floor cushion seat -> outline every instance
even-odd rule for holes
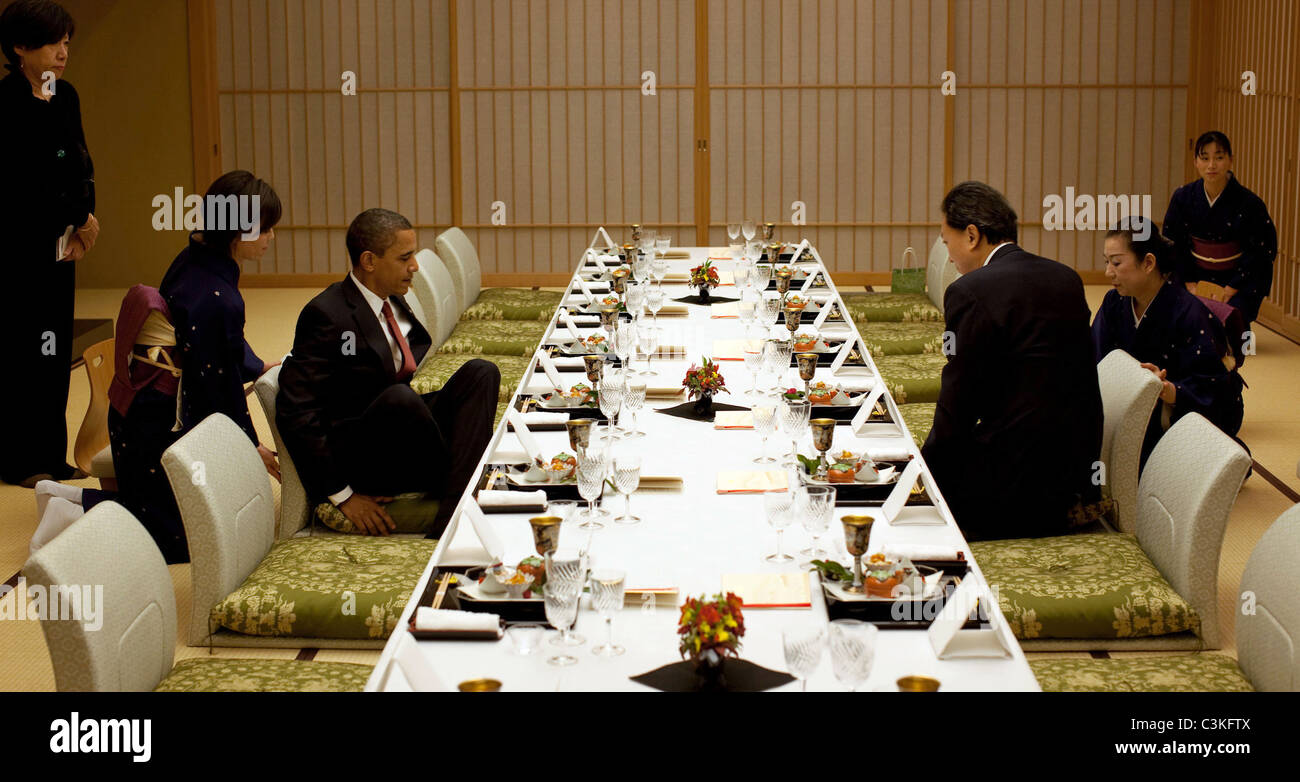
[[[521,356],[448,354],[431,352],[425,356],[410,382],[411,387],[421,395],[440,390],[449,379],[463,364],[476,357],[497,365],[501,375],[498,401],[508,402],[512,399],[531,362],[532,355]]]
[[[437,352],[447,354],[517,356],[532,356],[545,333],[547,323],[540,321],[477,320],[460,322]]]
[[[476,300],[460,316],[460,321],[489,320],[530,321],[549,321],[564,298],[564,292],[509,288],[489,288],[481,290]]]
[[[925,353],[914,355],[887,355],[874,360],[889,391],[898,405],[914,403],[934,403],[938,401],[942,378],[942,372],[948,358],[940,353]]]
[[[1101,533],[1053,537],[971,542],[971,549],[1016,637],[1022,640],[1044,638],[1108,639],[1148,637],[1190,632],[1200,635],[1200,620],[1194,608],[1171,587],[1131,534]]]
[[[914,355],[926,353],[942,353],[944,327],[942,323],[934,322],[901,322],[899,323],[866,323],[858,324],[858,329],[868,350],[874,358],[896,355]]]
[[[841,295],[850,316],[861,329],[862,323],[891,322],[943,322],[943,314],[930,300],[927,294],[923,293],[851,293]]]
[[[369,665],[273,659],[227,659],[205,657],[181,660],[156,688],[154,692],[362,692],[374,667]]]
[[[392,502],[385,505],[385,509],[396,525],[393,534],[424,534],[428,532],[440,508],[440,501],[422,493],[405,493],[394,497]],[[345,534],[360,534],[354,525],[338,507],[328,501],[317,505],[315,509],[316,518],[329,529]]]
[[[936,403],[912,403],[898,405],[898,410],[914,441],[919,447],[924,444],[933,425]]]
[[[257,636],[367,639],[388,638],[436,546],[437,541],[349,536],[322,535],[278,541],[238,589],[215,604],[209,615],[209,626]]]
[[[1088,658],[1030,658],[1029,663],[1043,690],[1050,692],[1251,692],[1253,688],[1233,658],[1220,654],[1206,653],[1130,658],[1092,659]]]

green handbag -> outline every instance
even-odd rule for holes
[[[892,270],[891,285],[891,293],[922,294],[926,292],[926,268],[920,267],[912,268],[908,260],[909,255],[915,261],[916,255],[912,247],[907,247],[903,252],[903,262],[904,268]]]

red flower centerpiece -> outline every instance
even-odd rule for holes
[[[717,269],[712,265],[711,261],[706,260],[702,265],[690,269],[690,285],[698,288],[700,303],[709,303],[711,290],[719,285],[720,281]]]
[[[707,357],[702,357],[703,365],[698,367],[694,364],[688,369],[682,384],[688,392],[688,399],[698,399],[695,405],[695,412],[700,415],[706,415],[712,410],[712,398],[716,393],[727,390],[725,386],[725,381],[716,363]]]
[[[682,604],[678,630],[680,637],[679,650],[684,658],[690,658],[695,664],[700,686],[703,690],[725,690],[724,663],[726,657],[737,657],[745,631],[741,597],[729,592],[725,595],[715,594],[712,599],[690,597]]]

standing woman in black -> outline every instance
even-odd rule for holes
[[[75,287],[75,263],[93,248],[98,234],[92,161],[85,142],[77,91],[61,78],[68,63],[68,47],[76,26],[67,11],[51,0],[14,0],[0,14],[0,43],[9,73],[0,83],[0,169],[5,173],[0,188],[0,262],[6,284],[0,303],[0,363],[6,371],[0,390],[0,480],[30,487],[43,478],[64,480],[84,476],[66,462],[67,434],[65,417],[70,377]]]
[[[1204,280],[1223,287],[1223,293],[1216,298],[1238,308],[1248,326],[1256,320],[1262,301],[1270,292],[1277,247],[1276,228],[1262,199],[1239,183],[1232,171],[1233,159],[1231,145],[1226,135],[1218,131],[1209,131],[1198,137],[1195,146],[1195,164],[1201,179],[1178,188],[1173,194],[1163,222],[1163,235],[1174,243],[1179,277],[1193,293],[1197,281]],[[1241,339],[1241,335],[1228,335],[1235,342]]]

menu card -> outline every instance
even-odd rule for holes
[[[747,410],[742,410],[738,411],[715,411],[715,429],[753,429],[753,419],[752,412]]]
[[[717,494],[757,494],[769,492],[782,492],[788,490],[787,473],[783,471],[740,471],[731,470],[719,472],[717,478]]]
[[[715,303],[711,305],[711,318],[739,318],[739,302],[722,302],[720,303]]]
[[[713,344],[713,360],[736,361],[741,361],[748,345],[749,340],[739,339],[726,339],[724,340],[715,340]]]
[[[811,607],[811,592],[809,580],[804,572],[785,572],[778,573],[723,574],[721,587],[724,594],[730,592],[734,593],[741,598],[745,609],[762,608],[794,608]]]

